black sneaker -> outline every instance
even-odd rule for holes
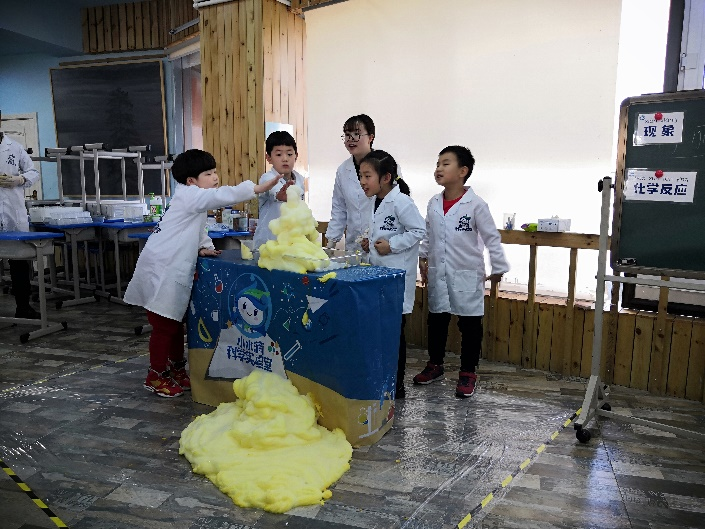
[[[28,307],[17,308],[15,314],[15,318],[30,319],[41,319],[41,314],[30,306],[26,306]]]

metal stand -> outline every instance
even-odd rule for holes
[[[602,195],[601,215],[596,293],[591,374],[580,414],[574,424],[577,439],[582,443],[589,442],[592,433],[585,427],[590,420],[598,416],[608,417],[698,440],[705,441],[705,434],[670,426],[665,424],[613,412],[609,403],[609,387],[602,382],[600,375],[602,343],[603,334],[602,329],[604,306],[605,281],[624,283],[644,284],[705,291],[705,285],[700,285],[616,276],[606,274],[610,203],[611,190],[613,186],[611,177],[606,177],[599,183],[598,188]]]

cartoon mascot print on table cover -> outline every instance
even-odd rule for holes
[[[222,329],[206,377],[232,380],[245,377],[256,369],[273,372],[287,379],[282,357],[278,344],[267,333],[272,316],[272,302],[270,293],[262,279],[250,273],[238,277],[231,287],[227,298],[229,319],[226,327]]]

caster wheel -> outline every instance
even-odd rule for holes
[[[20,342],[23,344],[28,342],[29,340],[29,333],[25,333],[20,336]]]
[[[589,430],[582,428],[576,431],[576,437],[578,441],[582,443],[586,443],[591,439],[591,435],[589,431]]]
[[[56,309],[61,309],[63,305],[63,302],[62,301],[58,301],[57,303],[56,301]]]
[[[611,405],[609,403],[605,403],[601,406],[601,410],[602,409],[606,411],[611,411]]]

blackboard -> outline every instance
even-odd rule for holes
[[[97,64],[51,69],[51,78],[57,138],[57,146],[62,148],[102,142],[112,148],[125,148],[129,146],[152,145],[152,155],[166,155],[166,143],[163,78],[162,64],[160,60],[139,61],[141,62]],[[101,196],[122,196],[121,160],[99,160],[99,167]],[[63,194],[67,196],[81,196],[80,171],[78,160],[63,160],[62,165]],[[126,179],[128,195],[138,195],[137,182],[137,171],[134,158],[126,159]],[[144,192],[162,194],[160,171],[144,171]],[[95,195],[95,179],[92,159],[85,161],[86,191],[88,195]]]
[[[619,140],[611,250],[611,266],[617,272],[703,279],[705,275],[705,89],[681,92],[648,95],[629,98],[623,101],[620,110]]]

